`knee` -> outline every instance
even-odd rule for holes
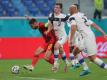
[[[92,62],[94,62],[94,61],[96,57],[94,56],[89,56],[89,60]]]
[[[54,47],[55,51],[56,50],[60,48],[60,44],[56,43]]]

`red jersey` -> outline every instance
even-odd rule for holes
[[[51,40],[53,42],[55,42],[56,38],[55,37],[54,31],[53,30],[51,31],[46,35],[44,34],[45,30],[46,32],[48,28],[44,26],[46,25],[42,22],[39,22],[39,28],[38,28],[42,35],[45,41],[45,42],[49,42]]]

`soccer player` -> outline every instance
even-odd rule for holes
[[[80,63],[82,66],[83,67],[83,72],[80,73],[80,76],[84,76],[90,73],[90,70],[89,70],[87,63],[84,61],[84,57],[83,57],[83,51],[82,51],[77,55],[77,57],[75,57],[73,53],[74,53],[75,49],[79,47],[77,47],[79,42],[80,38],[79,36],[81,36],[81,35],[79,35],[78,31],[77,30],[73,39],[73,43],[72,43],[72,46],[70,46],[70,59],[72,64],[72,67],[74,69],[77,68],[80,66],[79,64]],[[70,39],[71,31],[69,31],[69,39]],[[78,52],[75,52],[75,53],[78,53]],[[67,40],[70,41],[70,40]],[[80,62],[78,63],[78,62]],[[79,45],[80,45],[80,44]]]
[[[51,31],[46,35],[44,34],[46,30],[47,31],[48,28],[46,27],[49,25],[42,22],[37,22],[37,20],[33,18],[31,20],[27,15],[26,17],[29,21],[29,23],[33,30],[34,29],[38,29],[41,33],[42,34],[45,41],[44,45],[37,48],[35,52],[35,54],[32,60],[32,64],[30,65],[25,65],[24,68],[31,71],[33,70],[35,66],[39,59],[39,54],[44,53],[45,53],[45,55],[44,59],[51,64],[55,63],[54,62],[54,60],[51,56],[52,51],[53,53],[54,47],[53,49],[56,39],[55,34],[53,30]],[[62,54],[62,58],[65,62],[66,60],[66,55],[64,54]],[[65,66],[65,70],[66,72],[66,68]]]
[[[33,18],[29,20],[29,23],[32,29],[38,29],[41,33],[45,41],[45,44],[44,42],[43,46],[38,47],[35,52],[35,54],[32,60],[32,64],[30,65],[25,65],[24,68],[31,71],[33,70],[35,66],[39,59],[39,54],[44,53],[45,51],[45,55],[44,59],[51,64],[55,63],[54,62],[53,58],[51,56],[50,58],[52,51],[53,45],[55,44],[56,38],[54,34],[54,31],[49,32],[46,36],[44,33],[47,29],[47,25],[46,27],[45,23],[41,22],[37,22],[37,20]]]
[[[56,72],[58,70],[59,66],[58,60],[59,50],[61,47],[61,51],[64,55],[65,53],[65,52],[63,48],[63,44],[65,43],[67,39],[67,35],[65,29],[65,23],[68,17],[69,16],[64,15],[66,14],[61,13],[62,11],[62,4],[60,3],[56,3],[54,7],[54,12],[49,15],[49,22],[48,31],[45,32],[45,34],[49,33],[52,29],[53,30],[55,31],[55,35],[57,39],[57,40],[54,46],[54,64],[53,68]],[[69,63],[67,61],[64,62]],[[65,55],[62,56],[65,57]]]
[[[89,26],[91,26],[95,28],[102,33],[105,39],[107,39],[107,37],[104,31],[98,26],[93,22],[91,20],[87,19],[87,18],[84,14],[79,12],[78,9],[77,5],[76,4],[72,5],[71,5],[69,9],[69,11],[71,15],[69,18],[69,23],[70,23],[72,27],[71,28],[70,45],[72,45],[73,39],[76,31],[78,31],[81,36],[81,40],[80,40],[79,44],[82,44],[77,46],[79,47],[75,50],[79,52],[78,53],[82,50],[86,48],[87,50],[88,58],[91,59],[89,60],[93,62],[102,68],[107,69],[107,64],[106,64],[100,59],[96,56],[97,50],[97,48],[95,36],[93,32]],[[75,57],[77,54],[74,53]]]

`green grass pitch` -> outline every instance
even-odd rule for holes
[[[57,73],[53,73],[51,70],[51,68],[52,66],[43,60],[40,60],[34,70],[34,71],[31,72],[24,70],[22,66],[25,64],[30,64],[31,62],[31,60],[0,60],[0,80],[107,80],[107,70],[102,69],[100,68],[96,65],[92,63],[90,63],[87,59],[86,61],[88,64],[91,71],[91,73],[85,76],[81,77],[79,75],[80,71],[81,73],[82,67],[79,68],[75,70],[73,70],[69,68],[68,70],[69,71],[65,73],[63,69],[64,69],[64,64],[61,60],[60,63],[61,63],[59,71]],[[20,67],[20,73],[18,74],[12,74],[11,71],[11,67],[14,65],[19,65]],[[107,59],[104,59],[105,62],[107,62]]]

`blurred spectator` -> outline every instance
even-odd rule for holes
[[[98,15],[99,21],[102,19],[102,15],[103,5],[103,0],[94,0],[95,9],[94,13],[94,17],[92,18],[96,19]]]

